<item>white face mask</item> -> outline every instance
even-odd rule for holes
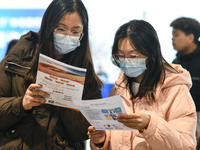
[[[147,59],[143,58],[132,58],[131,61],[125,59],[125,62],[124,60],[121,64],[120,62],[120,67],[128,77],[137,77],[142,74],[143,74],[146,69],[146,65],[145,60]]]
[[[54,41],[54,45],[57,53],[60,54],[66,54],[74,50],[78,47],[80,46],[80,37],[71,36],[67,35],[63,36],[63,34],[55,33],[54,31],[53,35]]]

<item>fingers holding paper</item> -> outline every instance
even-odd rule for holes
[[[133,114],[119,114],[117,120],[126,126],[130,128],[135,129],[142,130],[147,128],[149,124],[150,120],[150,115],[148,115],[144,113],[135,113]]]
[[[93,142],[95,144],[97,144],[104,143],[106,138],[106,135],[105,130],[94,130],[96,129],[92,126],[91,126],[89,127],[88,128],[88,133],[87,133],[92,143]]]
[[[22,104],[24,109],[27,110],[29,110],[33,108],[34,106],[38,106],[42,104],[43,103],[45,103],[46,99],[45,101],[45,97],[49,97],[49,94],[46,92],[40,90],[38,89],[42,88],[42,85],[38,84],[30,84],[30,85],[27,89],[23,98]]]

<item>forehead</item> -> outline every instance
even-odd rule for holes
[[[134,45],[133,45],[129,39],[130,38],[123,38],[125,39],[120,39],[118,43],[118,49],[123,52],[128,52],[136,50],[135,49]]]
[[[83,28],[82,20],[80,15],[76,12],[72,12],[74,13],[66,13],[61,19],[58,23],[58,25],[62,25],[68,27],[68,28],[72,28],[76,27]]]
[[[183,31],[179,29],[173,28],[172,33],[175,34],[184,34],[184,32]]]

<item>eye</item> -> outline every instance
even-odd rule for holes
[[[130,58],[134,58],[138,57],[134,54],[130,55]]]
[[[65,32],[67,30],[61,27],[57,27],[56,30],[58,32]]]
[[[71,34],[74,36],[81,36],[81,32],[79,31],[73,30],[75,31],[71,31]]]
[[[80,34],[80,31],[72,31],[73,34]]]

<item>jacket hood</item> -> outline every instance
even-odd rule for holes
[[[182,66],[180,65],[175,64],[171,64],[172,67],[178,71],[178,73],[173,73],[169,71],[166,71],[166,75],[164,83],[160,86],[162,90],[162,88],[167,88],[171,86],[179,85],[183,85],[183,84],[187,85],[188,89],[190,89],[192,85],[192,82],[190,74],[186,69],[182,68]]]

